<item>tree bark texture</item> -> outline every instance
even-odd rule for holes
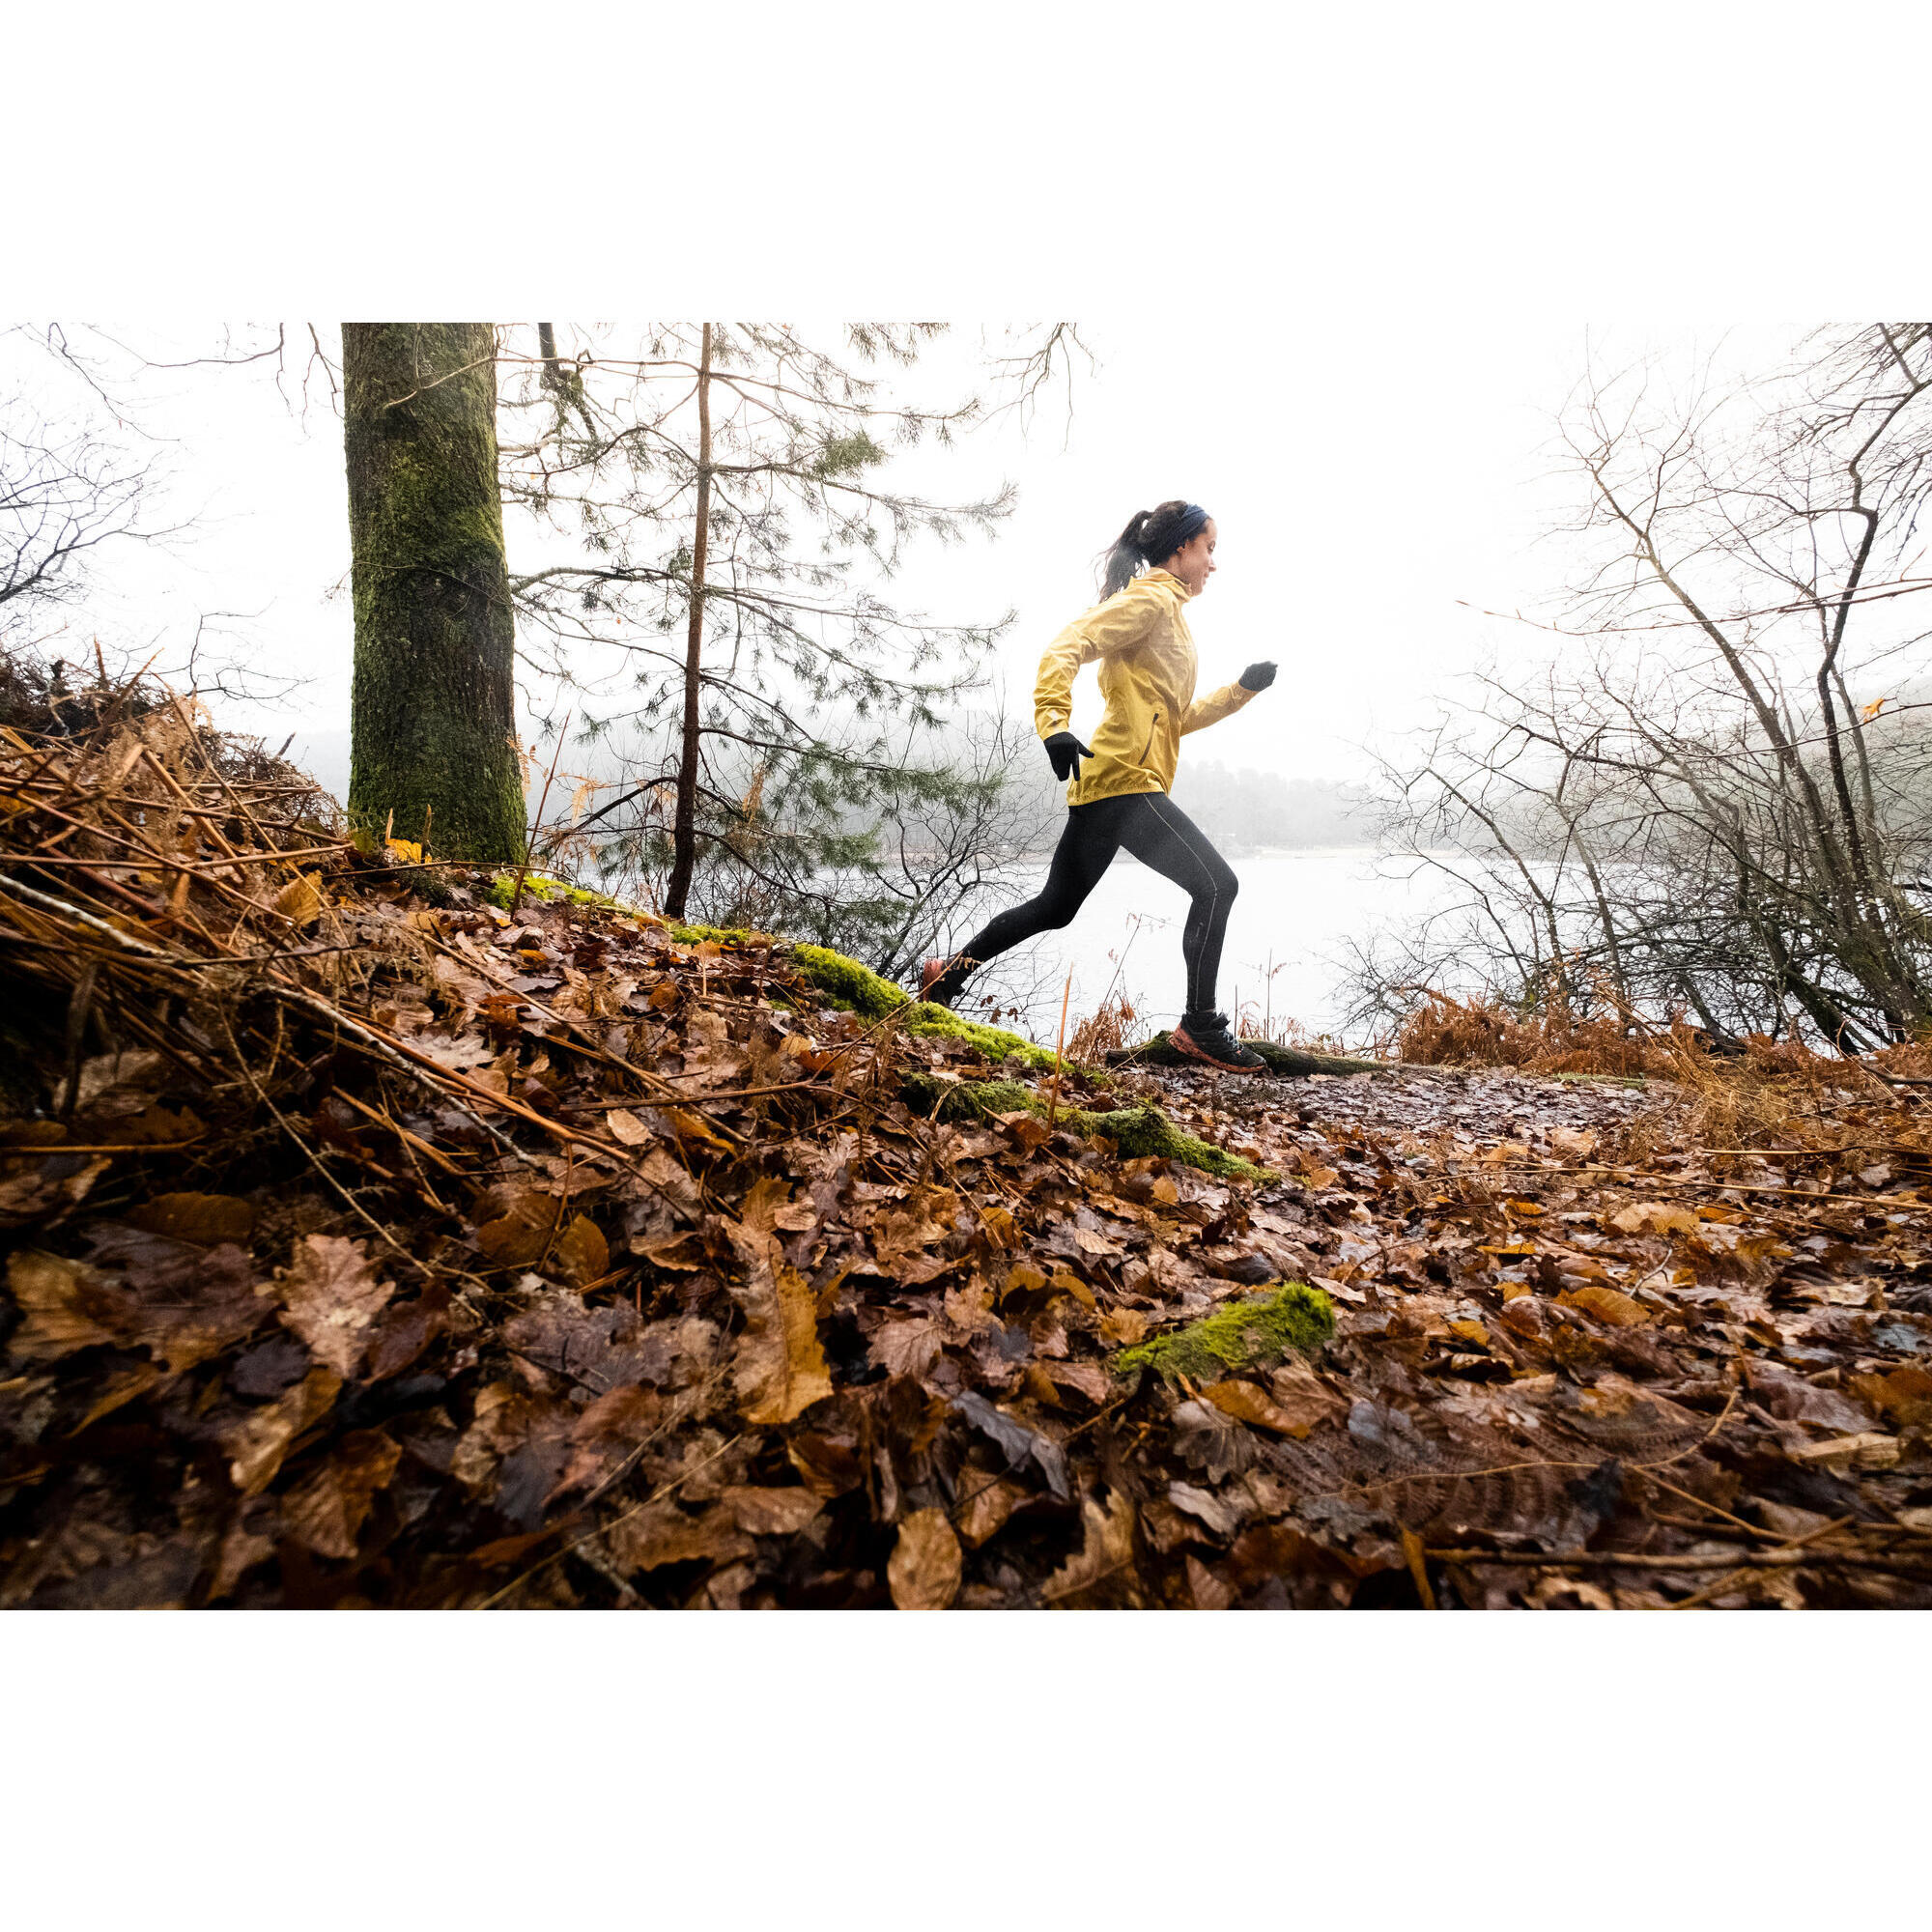
[[[355,625],[350,816],[357,830],[429,842],[439,854],[480,861],[513,861],[523,853],[527,823],[514,734],[513,627],[498,481],[493,327],[487,324],[344,324],[343,328],[345,436],[352,545]]]
[[[685,675],[683,724],[673,834],[673,862],[667,887],[665,908],[668,916],[682,920],[695,866],[696,835],[695,824],[699,754],[704,588],[707,564],[712,456],[709,401],[711,328],[707,323],[702,331],[697,391],[699,437],[696,516]]]

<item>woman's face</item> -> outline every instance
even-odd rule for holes
[[[1180,581],[1192,596],[1198,596],[1217,567],[1214,558],[1217,534],[1215,522],[1209,519],[1199,533],[1185,546],[1167,559],[1161,567]]]

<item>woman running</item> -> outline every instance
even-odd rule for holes
[[[1042,658],[1036,688],[1037,727],[1057,777],[1068,781],[1068,816],[1042,890],[1034,899],[996,915],[952,960],[927,959],[922,978],[922,998],[951,1006],[974,969],[1040,931],[1067,926],[1122,846],[1191,895],[1182,939],[1188,1008],[1170,1038],[1182,1054],[1227,1070],[1252,1070],[1265,1064],[1235,1038],[1225,1013],[1215,1010],[1215,987],[1227,918],[1238,887],[1235,873],[1170,796],[1181,736],[1229,717],[1275,680],[1273,662],[1252,663],[1236,682],[1196,700],[1197,654],[1182,611],[1215,571],[1216,525],[1200,506],[1175,499],[1134,516],[1106,556],[1101,602],[1054,639]],[[1081,667],[1097,660],[1105,713],[1091,749],[1068,730],[1072,683]]]

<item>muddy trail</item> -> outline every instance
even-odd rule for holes
[[[0,952],[7,1041],[0,1094],[0,1217],[9,1247],[0,1338],[0,1602],[12,1606],[1108,1607],[1840,1606],[1932,1604],[1932,1166],[1918,1090],[1830,1068],[1791,1080],[1783,1145],[1686,1087],[1434,1069],[1222,1078],[1166,1066],[1082,1067],[901,996],[847,959],[759,934],[687,927],[554,885],[446,867],[401,843],[357,851],[323,794],[182,705],[120,698],[55,731],[14,728],[0,753]]]

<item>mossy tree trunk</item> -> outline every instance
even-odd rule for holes
[[[526,821],[514,732],[513,631],[497,470],[494,330],[489,324],[344,324],[343,328],[345,436],[352,541],[355,627],[350,817],[359,831],[427,841],[440,854],[482,861],[511,861],[523,854]]]

